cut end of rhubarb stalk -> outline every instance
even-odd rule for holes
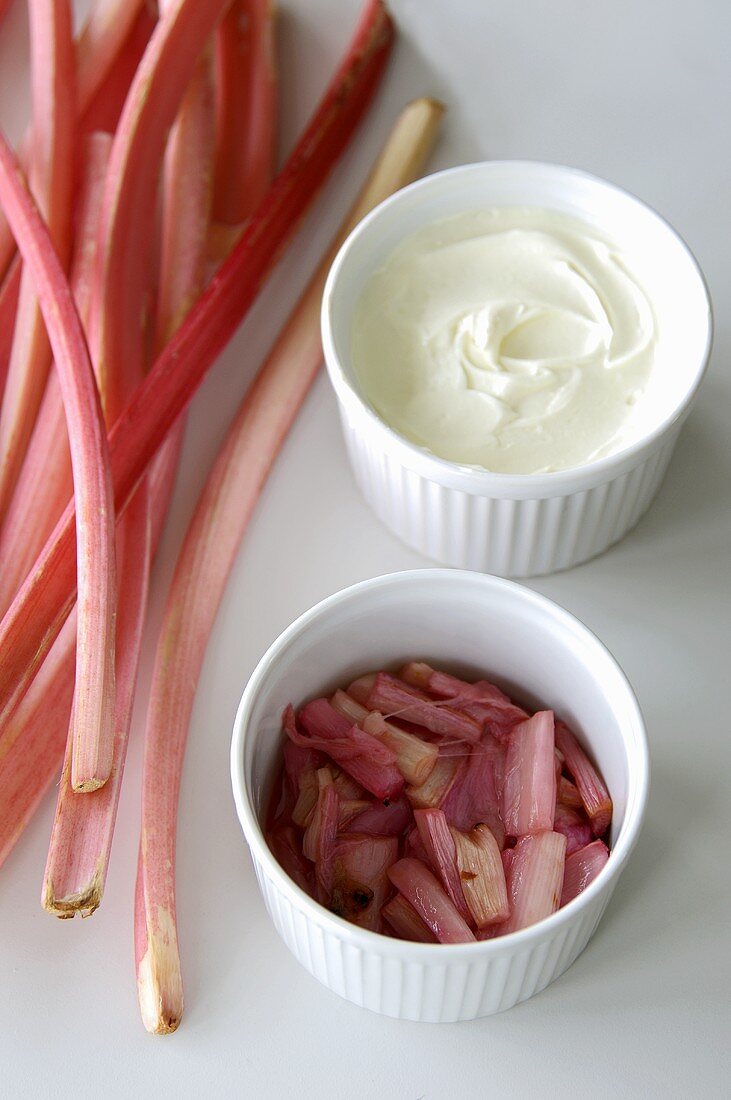
[[[138,999],[143,1023],[147,1031],[153,1034],[168,1034],[177,1030],[183,1014],[183,993],[175,923],[169,913],[158,911],[158,931],[151,934],[148,926],[147,949],[138,964],[137,974]]]
[[[47,877],[44,884],[41,900],[41,905],[45,911],[62,919],[69,919],[79,914],[83,917],[91,916],[101,904],[104,886],[103,870],[100,866],[92,880],[85,884],[83,890],[57,898],[53,880]]]

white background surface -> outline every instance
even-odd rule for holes
[[[653,784],[646,829],[594,941],[567,974],[537,998],[504,1014],[470,1024],[436,1026],[399,1023],[361,1011],[322,988],[295,963],[268,924],[235,815],[227,776],[230,729],[243,684],[267,644],[301,611],[338,588],[367,576],[427,564],[384,531],[362,503],[350,478],[326,379],[320,377],[273,472],[239,558],[211,643],[196,702],[183,785],[179,837],[179,916],[187,1005],[180,1031],[162,1039],[145,1034],[137,1010],[132,952],[132,904],[137,840],[142,706],[138,708],[104,905],[90,920],[59,922],[42,912],[38,901],[52,814],[51,797],[2,869],[0,883],[0,1095],[203,1096],[440,1098],[570,1096],[712,1097],[728,1095],[731,953],[729,930],[729,665],[731,493],[730,246],[731,145],[729,133],[731,10],[725,0],[615,1],[392,0],[401,36],[384,88],[358,142],[248,321],[196,398],[173,513],[156,571],[141,697],[145,696],[156,624],[177,547],[202,479],[232,410],[391,123],[406,99],[425,92],[444,98],[450,109],[433,168],[486,157],[544,159],[576,165],[614,180],[656,206],[684,234],[708,276],[718,322],[713,364],[655,507],[631,535],[597,562],[530,584],[576,613],[609,645],[637,689],[652,741]],[[357,0],[282,0],[280,43],[284,152],[316,100],[353,26]],[[19,3],[0,34],[0,117],[15,136],[25,115],[26,37]]]

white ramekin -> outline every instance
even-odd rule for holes
[[[356,1004],[393,1017],[432,1022],[467,1020],[501,1011],[539,992],[568,968],[586,946],[610,898],[640,831],[648,792],[648,750],[642,718],[631,687],[611,655],[588,629],[552,602],[519,585],[486,575],[439,568],[394,574],[363,582],[323,600],[284,631],[261,659],[244,692],[235,722],[230,763],[236,806],[268,912],[280,936],[302,965],[327,987]],[[396,666],[407,659],[423,659],[461,673],[488,674],[527,702],[555,708],[575,729],[590,749],[604,776],[614,802],[610,860],[595,881],[577,899],[540,924],[499,939],[464,945],[415,944],[359,929],[321,907],[287,876],[267,847],[261,825],[274,773],[281,760],[281,716],[284,706],[330,690],[375,667]]]
[[[599,554],[629,531],[644,513],[657,492],[708,361],[712,332],[710,303],[703,277],[690,251],[669,225],[641,201],[611,184],[572,168],[526,161],[478,163],[442,171],[412,184],[378,206],[349,236],[332,265],[323,298],[322,334],[326,365],[336,393],[348,453],[359,488],[379,518],[410,546],[445,564],[510,576],[529,576],[567,568]],[[352,314],[366,280],[404,237],[434,220],[465,211],[497,205],[538,205],[574,215],[593,225],[630,251],[655,308],[661,342],[648,400],[653,412],[641,434],[621,452],[573,469],[548,474],[506,475],[445,461],[399,435],[383,422],[359,392],[351,361]]]

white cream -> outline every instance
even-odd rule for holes
[[[621,449],[634,435],[643,421],[643,394],[653,363],[657,332],[653,310],[627,256],[585,222],[542,208],[497,207],[458,215],[433,224],[405,239],[367,283],[355,310],[352,343],[353,364],[362,390],[379,415],[398,432],[442,458],[499,472],[538,473],[576,466]]]

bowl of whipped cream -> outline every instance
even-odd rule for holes
[[[357,483],[376,514],[406,543],[444,564],[510,576],[530,576],[567,568],[601,553],[630,530],[649,507],[659,487],[708,362],[712,337],[711,305],[702,272],[681,237],[652,209],[617,186],[572,168],[526,161],[476,163],[436,173],[407,187],[377,207],[349,236],[332,265],[323,299],[322,330],[326,364],[337,398],[348,452]]]

